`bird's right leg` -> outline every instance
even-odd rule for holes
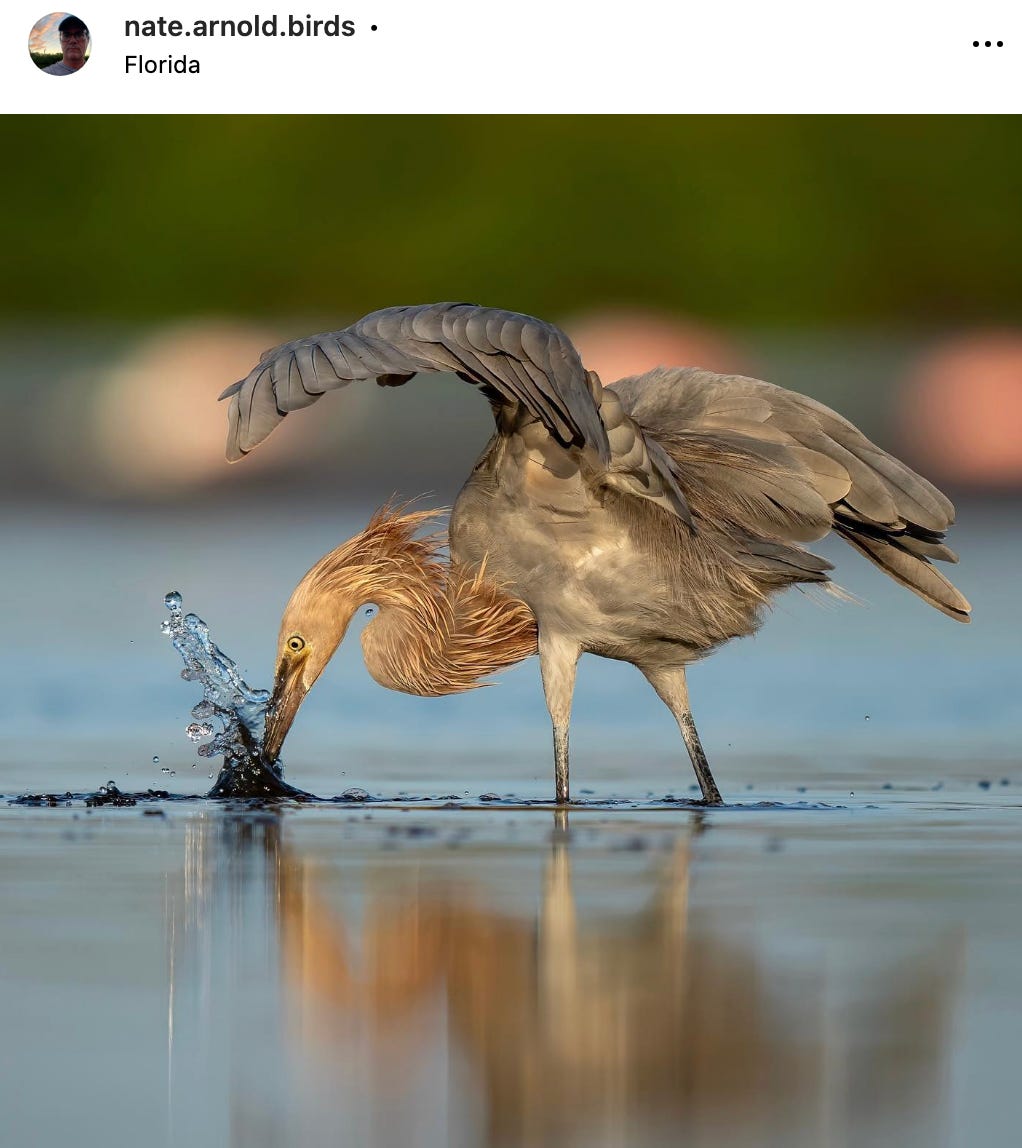
[[[545,632],[541,625],[538,638],[538,646],[542,678],[547,706],[552,719],[554,749],[556,801],[560,804],[569,802],[569,778],[568,733],[577,664],[581,651],[578,644],[560,635]]]
[[[704,802],[708,805],[722,805],[723,801],[711,772],[692,717],[685,671],[684,667],[640,667],[642,672],[675,717],[685,742],[692,765],[701,789]]]

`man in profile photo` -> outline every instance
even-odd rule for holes
[[[58,24],[58,30],[62,55],[62,59],[42,69],[47,74],[62,76],[71,74],[81,69],[87,61],[86,54],[89,44],[89,30],[81,19],[73,15],[68,15]]]

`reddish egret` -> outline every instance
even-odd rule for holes
[[[427,515],[379,511],[366,530],[317,562],[294,591],[283,616],[264,752],[274,760],[303,699],[339,645],[357,607],[371,601],[381,608],[361,638],[368,668],[388,688],[431,697],[460,691],[537,651],[553,734],[557,802],[569,799],[568,729],[577,662],[584,651],[638,666],[678,722],[706,804],[721,802],[691,715],[685,669],[733,637],[751,634],[773,594],[793,584],[828,583],[831,564],[802,547],[833,530],[893,578],[954,620],[968,621],[970,606],[931,560],[957,561],[942,539],[955,514],[948,498],[822,403],[763,381],[691,368],[661,368],[604,386],[557,327],[524,315],[464,303],[381,309],[343,330],[289,342],[267,353],[245,379],[231,387],[227,458],[237,461],[265,438],[287,413],[311,405],[325,392],[362,379],[397,387],[421,372],[451,372],[480,389],[491,405],[497,427],[454,505],[449,522],[449,558],[441,555],[441,539],[414,536]]]

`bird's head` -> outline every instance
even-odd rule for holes
[[[285,738],[304,699],[325,668],[342,640],[358,604],[350,595],[323,586],[314,567],[295,590],[284,612],[278,637],[274,685],[268,709],[264,742],[264,756],[269,763],[276,761]]]

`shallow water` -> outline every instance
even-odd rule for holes
[[[5,809],[1,814],[5,1122],[13,1143],[253,1145],[349,1143],[389,1145],[826,1144],[963,1145],[1009,1143],[1022,1107],[1014,1079],[1022,1005],[1018,955],[1022,931],[1020,794],[1008,788],[929,799],[900,797],[836,809],[753,809],[720,812],[575,810],[563,818],[547,810],[293,807],[281,812],[168,802],[127,809]]]
[[[982,1145],[1014,1142],[1022,1107],[1015,1081],[1022,1003],[1022,799],[1019,615],[1008,576],[1022,557],[1014,510],[963,509],[958,579],[978,611],[973,627],[954,626],[843,554],[841,580],[871,606],[823,606],[789,595],[757,640],[730,647],[691,674],[697,718],[721,787],[735,807],[710,813],[690,807],[692,781],[670,718],[629,667],[583,663],[573,729],[573,792],[584,804],[564,817],[541,805],[552,789],[546,720],[535,664],[520,666],[496,688],[438,702],[385,693],[369,680],[351,641],[306,704],[286,748],[287,780],[327,797],[361,787],[370,799],[271,808],[204,800],[210,767],[184,733],[198,695],[159,630],[164,590],[178,585],[254,685],[269,685],[278,611],[307,565],[365,521],[317,508],[305,518],[270,511],[162,516],[6,512],[2,574],[16,602],[0,667],[0,713],[7,735],[0,756],[0,997],[5,1144],[358,1145]],[[109,779],[126,794],[166,791],[129,806],[85,803]],[[55,807],[9,804],[26,793],[83,794]]]

